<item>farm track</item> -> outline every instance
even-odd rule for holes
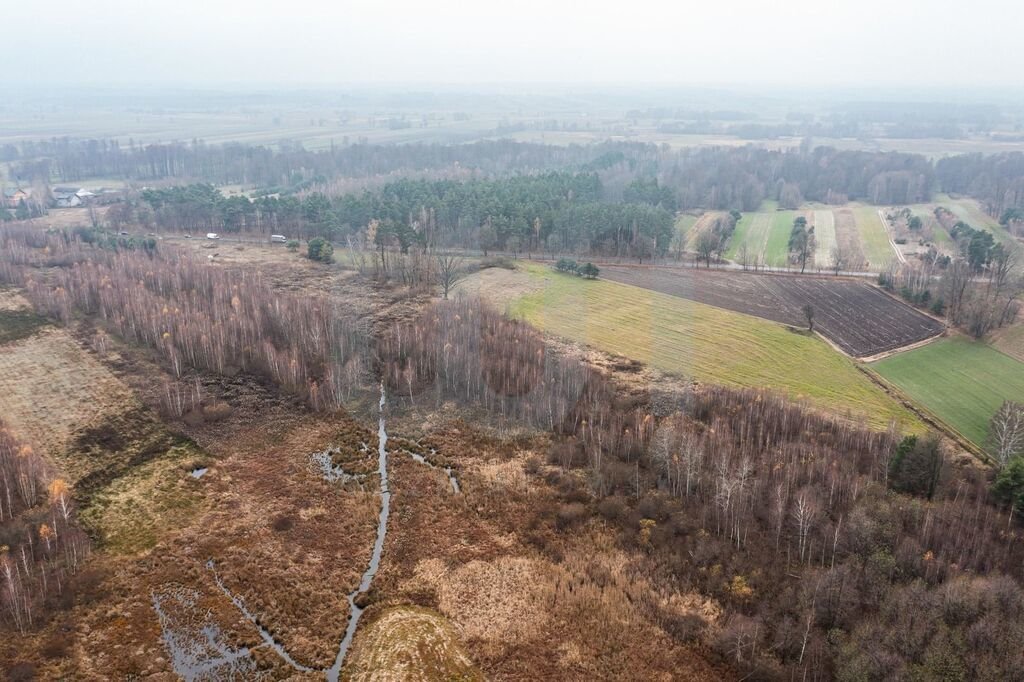
[[[815,310],[815,327],[829,340],[846,353],[855,357],[872,356],[914,344],[941,333],[943,327],[939,322],[888,296],[864,282],[847,279],[717,272],[711,271],[605,266],[601,275],[609,280],[632,285],[797,327],[807,326],[802,308],[809,303]]]
[[[882,222],[883,226],[886,226],[886,230],[889,240],[890,245],[895,253],[897,260],[902,264],[906,264],[907,260],[905,256],[895,241],[890,230],[887,226],[887,220],[881,207],[878,211],[879,218]]]

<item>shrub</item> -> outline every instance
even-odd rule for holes
[[[555,267],[559,272],[570,273],[576,273],[579,265],[574,260],[563,258],[557,262]]]
[[[309,240],[307,247],[307,257],[311,260],[319,261],[321,256],[321,250],[326,242],[322,237],[317,237]]]
[[[583,504],[577,503],[569,503],[561,506],[556,517],[556,526],[561,530],[565,530],[581,523],[589,516],[586,508]]]
[[[592,263],[588,262],[578,269],[578,274],[587,279],[596,279],[599,274],[599,268]]]
[[[300,245],[299,240],[292,239],[287,241],[286,246],[288,250],[293,252],[297,251]]]

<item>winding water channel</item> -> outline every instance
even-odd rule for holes
[[[323,672],[328,682],[337,682],[346,656],[350,648],[361,617],[365,609],[357,604],[359,597],[369,592],[382,558],[390,512],[391,498],[388,476],[388,438],[385,419],[386,395],[383,381],[380,387],[378,434],[378,461],[379,491],[381,502],[375,539],[369,564],[363,575],[357,588],[347,595],[350,611],[347,625],[333,664],[330,668],[318,670],[304,665],[293,658],[256,615],[249,610],[241,597],[232,593],[218,575],[215,562],[211,558],[205,565],[213,574],[215,584],[232,602],[243,616],[256,627],[265,646],[269,646],[294,670],[302,672]],[[356,480],[360,485],[365,476],[348,474],[332,463],[329,449],[311,456],[311,463],[326,480],[333,482]],[[437,466],[420,454],[405,450],[416,462],[444,472],[454,493],[460,493],[459,484],[450,466]],[[202,663],[189,661],[188,665],[174,664],[175,671],[188,679],[194,679],[196,670],[205,671]],[[250,650],[244,648],[236,652],[218,651],[222,656],[217,665],[247,656]],[[162,616],[159,601],[154,600],[158,615]],[[431,448],[431,454],[436,456],[436,451]]]
[[[381,504],[376,536],[369,566],[363,575],[358,588],[349,594],[347,598],[350,605],[350,614],[348,624],[333,665],[326,672],[326,677],[329,682],[338,682],[342,664],[351,644],[361,616],[364,610],[356,604],[356,599],[362,594],[368,592],[379,566],[383,551],[390,511],[390,501],[391,495],[388,485],[388,454],[386,449],[387,439],[385,416],[386,396],[382,380],[380,388],[378,440],[378,472],[380,483]]]

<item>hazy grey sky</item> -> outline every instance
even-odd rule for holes
[[[0,0],[0,15],[6,19],[0,51],[5,79],[39,83],[260,84],[431,83],[632,83],[814,85],[1024,86],[1024,50],[1019,33],[1024,24],[1024,3],[1019,0],[706,0],[700,2],[639,0],[525,0],[497,2],[486,0],[337,0],[333,2],[193,0],[48,0],[36,7],[13,0]]]

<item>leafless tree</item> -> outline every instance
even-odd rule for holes
[[[848,258],[845,247],[838,241],[833,247],[830,254],[830,265],[835,275],[838,275],[847,265]]]
[[[1024,404],[1011,401],[1005,401],[992,418],[989,432],[990,452],[1001,467],[1005,467],[1014,456],[1024,454]]]
[[[463,258],[449,255],[439,255],[437,258],[437,277],[442,289],[444,299],[447,300],[451,290],[464,276],[465,272],[463,268]]]
[[[749,244],[746,240],[741,243],[737,252],[738,258],[743,269],[747,270],[750,264],[751,254]]]

